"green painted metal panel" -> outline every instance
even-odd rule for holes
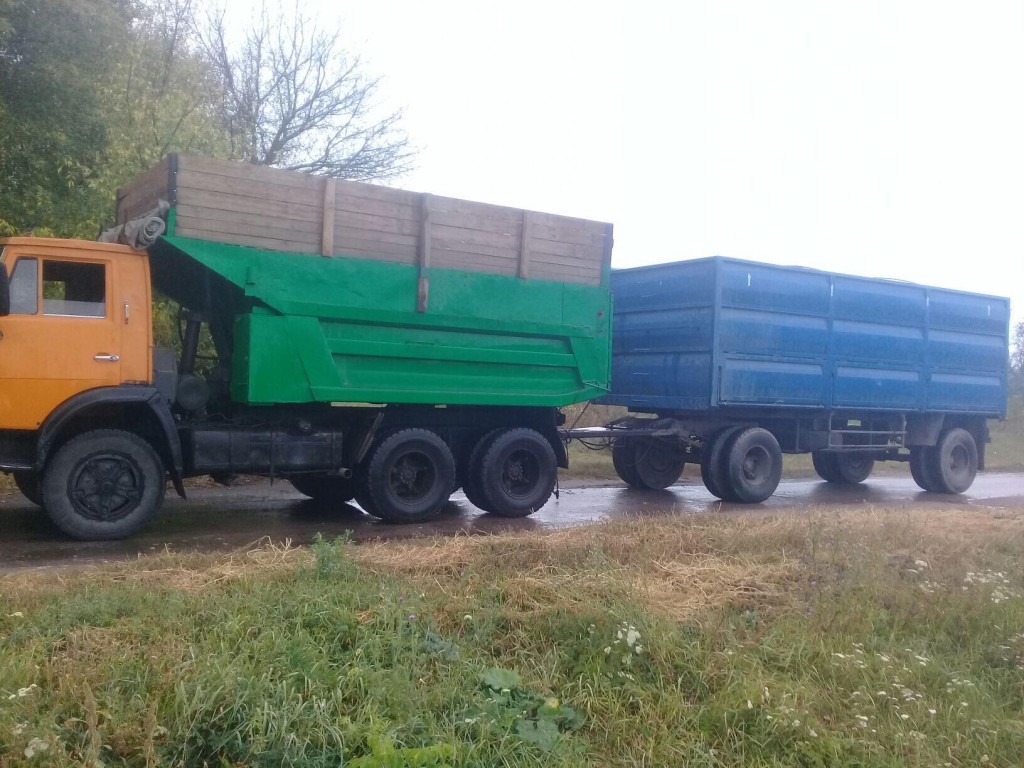
[[[418,269],[407,265],[353,258],[329,258],[267,251],[168,235],[164,241],[239,287],[250,300],[250,308],[236,317],[231,392],[235,401],[256,404],[319,402],[351,402],[560,406],[598,397],[609,389],[611,297],[608,289],[455,270],[430,269],[427,311],[417,312]]]

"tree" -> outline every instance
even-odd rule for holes
[[[1012,346],[1011,353],[1011,369],[1020,373],[1024,373],[1024,320],[1016,325],[1011,341]]]
[[[223,10],[207,18],[199,34],[222,91],[220,115],[230,139],[232,157],[254,163],[345,179],[364,180],[394,178],[410,169],[412,154],[406,135],[400,129],[401,111],[381,113],[376,104],[380,80],[363,73],[360,60],[340,48],[334,35],[320,28],[297,8],[294,18],[270,14],[265,6],[236,49],[230,43]]]
[[[222,157],[228,154],[227,134],[222,130],[217,113],[219,86],[195,39],[193,31],[193,0],[145,0],[138,17],[119,45],[117,57],[111,61],[109,73],[101,88],[107,126],[107,143],[100,166],[90,184],[94,192],[94,209],[89,213],[97,226],[110,223],[116,190],[172,152],[192,152]]]
[[[1024,396],[1024,320],[1015,326],[1011,338],[1010,363],[1009,389],[1011,396],[1018,397]]]
[[[0,5],[0,212],[17,231],[49,226],[61,234],[95,236],[96,231],[83,231],[76,215],[107,140],[104,112],[98,89],[108,69],[109,56],[132,19],[127,0],[8,0]]]

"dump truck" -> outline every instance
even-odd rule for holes
[[[612,271],[613,305],[612,391],[596,402],[627,407],[629,414],[602,427],[570,430],[567,435],[610,448],[618,476],[632,488],[664,488],[678,481],[686,463],[698,464],[704,485],[716,497],[737,503],[760,503],[773,494],[781,478],[783,454],[811,454],[817,475],[829,483],[852,484],[866,481],[878,461],[908,462],[913,479],[925,491],[949,494],[966,492],[985,463],[989,419],[1004,419],[1007,410],[1009,299],[914,284],[717,257]]]
[[[151,520],[162,503],[168,478],[181,497],[189,476],[240,472],[289,480],[302,494],[334,504],[355,499],[365,511],[391,522],[419,522],[436,516],[459,486],[473,504],[496,515],[525,516],[545,504],[567,459],[559,408],[607,393],[610,373],[610,265],[613,229],[609,224],[193,156],[173,155],[118,192],[115,233],[148,230],[147,246],[27,237],[0,241],[0,465],[65,534],[85,540],[127,537]],[[157,295],[179,307],[180,352],[154,347],[153,302]]]

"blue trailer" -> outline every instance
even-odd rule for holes
[[[915,481],[925,490],[943,493],[965,492],[984,463],[988,419],[1004,418],[1007,404],[1009,299],[899,282],[714,257],[614,271],[611,280],[614,301],[611,393],[597,402],[626,406],[632,414],[590,434],[575,429],[575,437],[610,437],[617,474],[632,487],[661,488],[678,480],[685,463],[699,463],[704,483],[715,496],[736,502],[759,502],[772,495],[780,479],[783,453],[811,453],[819,476],[832,483],[859,483],[868,477],[876,460],[908,461]]]

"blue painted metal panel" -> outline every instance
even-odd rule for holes
[[[867,368],[839,365],[836,370],[833,402],[834,406],[839,407],[914,410],[918,409],[922,400],[924,389],[921,370],[896,370],[881,368]]]
[[[1006,407],[1009,300],[905,283],[715,257],[612,272],[614,300],[612,392],[600,402],[626,405],[638,411],[700,411],[735,406],[897,409],[903,411],[929,410],[1002,416]]]
[[[823,364],[787,362],[751,359],[726,359],[722,365],[719,404],[819,406],[825,397],[826,378]]]

